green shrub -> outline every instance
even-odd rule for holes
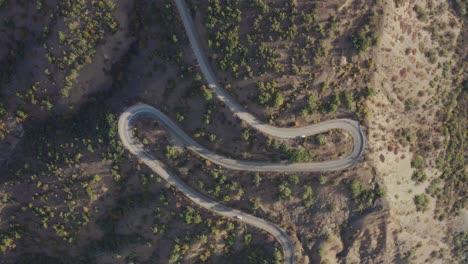
[[[276,92],[275,95],[273,103],[273,107],[277,108],[283,105],[284,101],[284,99],[281,93],[280,92]]]
[[[176,159],[179,155],[178,151],[177,151],[176,147],[171,146],[167,146],[166,148],[166,152],[165,156],[169,159]]]
[[[290,183],[294,185],[295,185],[299,184],[300,180],[298,176],[299,175],[292,175],[288,178]]]
[[[417,16],[418,19],[424,22],[427,21],[428,17],[427,13],[423,10],[425,9],[420,6],[421,5],[415,4],[413,8],[414,11],[416,12]]]
[[[242,133],[242,138],[246,141],[248,141],[251,135],[250,134],[250,130],[246,129],[244,129]]]
[[[355,50],[360,54],[364,52],[371,47],[377,45],[378,41],[379,41],[378,28],[379,19],[381,16],[375,8],[372,13],[369,14],[366,18],[365,24],[358,29],[356,33],[354,33],[351,37],[352,44]]]
[[[353,34],[351,39],[352,41],[353,46],[356,50],[360,54],[364,52],[370,47],[374,45],[372,39],[366,36],[367,35],[363,32],[358,32],[360,33]]]
[[[328,102],[328,111],[331,113],[333,113],[337,111],[341,104],[341,99],[338,92],[335,92],[330,98]]]
[[[204,85],[202,87],[201,85],[201,89],[200,87],[202,93],[205,100],[208,101],[212,100],[213,96],[213,91]]]
[[[291,162],[308,162],[311,158],[313,156],[312,153],[301,148],[293,148],[295,149],[291,149],[287,150],[288,160]]]
[[[3,104],[0,103],[0,119],[2,119],[6,116],[7,112],[7,111]]]
[[[429,203],[429,198],[428,196],[424,194],[419,194],[421,195],[415,195],[414,198],[414,202],[416,206],[416,210],[419,211],[423,212],[426,211]]]
[[[248,245],[250,244],[252,239],[252,235],[250,234],[245,234],[244,237],[244,242],[247,246]]]
[[[420,183],[424,182],[427,178],[427,176],[424,171],[423,171],[419,169],[417,170],[415,170],[412,175],[411,179],[416,182],[419,183]]]
[[[282,183],[278,186],[279,198],[282,200],[288,200],[292,199],[292,193],[291,189],[287,183]]]
[[[455,0],[455,2],[457,6],[456,10],[459,12],[460,12],[461,15],[465,16],[467,13],[468,5],[468,1],[466,0]]]
[[[201,215],[199,214],[195,208],[188,206],[187,206],[181,216],[185,223],[190,225],[190,224],[194,223],[195,224],[200,224],[202,221]]]
[[[355,204],[356,204],[357,208],[358,211],[362,211],[367,208],[372,206],[374,204],[375,200],[383,196],[384,194],[383,190],[378,186],[374,186],[371,188],[367,188],[359,182],[357,181],[352,181],[348,186],[349,189],[351,193],[351,197]]]
[[[413,158],[413,160],[411,162],[411,167],[412,167],[418,170],[422,170],[425,166],[424,158],[423,157],[419,155],[415,155]]]
[[[460,264],[461,263],[462,263],[464,259],[466,261],[468,257],[468,232],[464,231],[459,231],[461,232],[455,232],[452,236],[453,250],[454,256],[461,260]]]
[[[260,173],[255,173],[253,176],[253,177],[252,181],[255,187],[259,187],[261,182],[261,178],[259,174]]]
[[[326,137],[322,134],[318,134],[320,135],[316,135],[314,138],[315,143],[319,145],[324,145],[326,142]]]
[[[0,250],[3,254],[4,253],[8,250],[14,249],[16,247],[15,240],[13,236],[9,236],[5,235],[2,234],[0,237]]]

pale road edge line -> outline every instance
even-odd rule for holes
[[[149,153],[145,151],[139,142],[135,140],[133,136],[132,121],[141,115],[146,114],[155,114],[148,112],[141,112],[135,116],[130,111],[126,111],[119,117],[118,126],[118,133],[125,148],[139,159],[162,178],[177,189],[193,202],[203,208],[210,211],[230,219],[242,222],[260,229],[270,234],[278,240],[283,250],[283,257],[286,263],[295,263],[294,258],[294,243],[285,230],[271,222],[254,216],[235,209],[230,208],[207,197],[197,192],[189,186],[174,174],[166,170],[164,165]],[[241,216],[243,219],[236,219],[235,216]]]
[[[273,235],[279,242],[283,250],[284,263],[295,263],[294,250],[294,243],[286,231],[273,223],[225,206],[210,199],[195,191],[176,176],[165,170],[164,165],[143,149],[139,143],[134,140],[132,136],[131,121],[141,114],[147,113],[163,122],[166,126],[179,141],[186,143],[186,147],[197,154],[218,164],[232,169],[243,170],[252,170],[259,171],[259,163],[232,160],[212,153],[203,148],[182,131],[176,125],[161,112],[154,108],[147,109],[133,116],[128,114],[129,109],[119,117],[119,134],[125,147],[169,183],[178,189],[191,200],[203,208],[232,219],[239,214],[242,218],[237,220],[261,229]],[[199,38],[195,29],[187,7],[183,0],[174,0],[189,40],[192,49],[202,72],[209,87],[213,89],[219,99],[239,118],[257,130],[272,137],[287,138],[294,138],[304,135],[309,136],[325,132],[331,129],[343,129],[349,132],[353,138],[353,151],[344,159],[331,162],[330,167],[324,169],[326,162],[316,163],[321,169],[306,170],[297,164],[284,164],[276,165],[276,170],[282,171],[281,167],[290,166],[286,171],[309,171],[340,170],[348,167],[359,161],[365,150],[366,138],[362,128],[357,121],[346,119],[340,119],[325,121],[317,124],[299,128],[280,128],[265,124],[244,110],[218,82],[200,45]],[[235,166],[231,166],[225,160],[242,164]],[[133,107],[152,107],[145,105],[138,104]],[[261,171],[269,171],[274,164],[269,163],[270,168]],[[257,169],[251,169],[252,165]]]

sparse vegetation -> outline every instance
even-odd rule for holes
[[[255,101],[276,115],[295,110],[293,103],[299,98],[306,100],[308,105],[298,110],[303,116],[315,114],[337,113],[341,104],[339,85],[334,83],[335,94],[330,88],[330,83],[324,82],[313,88],[308,80],[313,80],[331,59],[338,54],[333,53],[333,48],[341,49],[343,47],[335,47],[333,43],[342,43],[341,39],[347,38],[346,29],[356,24],[359,28],[349,41],[360,53],[364,53],[368,48],[377,45],[380,10],[380,4],[359,12],[360,16],[356,23],[347,24],[337,16],[329,15],[323,23],[319,9],[323,8],[317,3],[307,4],[289,0],[282,3],[268,3],[264,1],[229,1],[223,2],[208,0],[204,15],[204,23],[208,32],[207,44],[217,67],[221,72],[226,73],[235,80],[244,80],[246,87],[254,86],[256,91]],[[368,67],[373,65],[366,63],[362,65],[347,65],[343,78],[355,71],[361,72],[360,66]],[[352,99],[348,91],[345,105],[351,111],[358,110],[350,99]],[[296,82],[285,82],[284,75],[290,75]],[[359,106],[359,110],[365,117],[367,112]],[[237,89],[232,89],[235,94]]]
[[[192,203],[123,148],[118,135],[117,118],[123,109],[139,101],[157,106],[198,142],[216,153],[237,159],[287,163],[326,161],[343,157],[351,148],[350,135],[334,130],[318,135],[284,139],[266,137],[239,120],[216,96],[204,80],[192,52],[173,1],[65,0],[50,1],[0,0],[0,112],[0,259],[8,263],[98,263],[106,261],[128,263],[283,263],[282,251],[275,238],[238,221],[216,216]],[[342,171],[288,174],[232,171],[200,158],[183,148],[172,146],[167,133],[159,124],[142,118],[136,122],[135,137],[174,174],[179,175],[186,184],[214,200],[277,224],[293,236],[299,263],[327,262],[329,256],[345,263],[351,252],[356,262],[371,258],[375,262],[383,262],[382,245],[395,247],[396,256],[385,258],[400,262],[418,262],[421,246],[434,249],[425,261],[447,262],[466,259],[466,232],[455,232],[442,241],[427,244],[419,243],[408,251],[397,232],[408,232],[408,226],[401,222],[402,229],[392,230],[385,217],[389,204],[406,204],[412,198],[417,210],[404,212],[410,223],[429,224],[458,216],[466,206],[466,94],[468,82],[463,82],[465,65],[457,62],[466,57],[462,46],[466,22],[465,13],[468,1],[428,2],[394,0],[395,5],[372,0],[349,2],[234,0],[185,0],[200,32],[202,43],[220,83],[246,110],[263,121],[280,127],[300,127],[335,118],[358,119],[369,139],[366,151],[376,155],[378,163],[373,163],[373,155],[364,156],[364,163]],[[395,176],[379,167],[397,165],[406,169],[410,158],[413,174],[406,173],[395,183],[404,193],[389,190],[388,200],[380,202],[384,194],[381,184]],[[433,218],[428,211],[431,201],[436,203]],[[11,144],[11,155],[1,148]],[[426,193],[419,194],[429,179]],[[395,60],[396,70],[386,60]],[[382,31],[386,41],[378,42]]]
[[[454,256],[460,260],[462,262],[467,259],[468,255],[468,233],[464,231],[459,231],[461,232],[455,232],[452,236],[453,250]]]
[[[433,180],[427,191],[432,197],[438,197],[437,204],[447,210],[446,212],[458,214],[462,208],[466,207],[467,202],[465,198],[465,191],[468,187],[468,184],[465,179],[466,155],[466,149],[464,145],[467,140],[466,125],[468,117],[466,112],[467,92],[468,80],[461,83],[459,88],[448,96],[447,108],[444,120],[445,120],[443,130],[447,139],[444,153],[439,157],[438,166],[442,173],[439,179]]]

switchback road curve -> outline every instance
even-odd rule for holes
[[[346,156],[338,160],[310,163],[279,163],[259,162],[235,160],[218,155],[202,147],[184,132],[162,112],[148,105],[140,104],[131,107],[121,114],[118,124],[119,135],[124,146],[155,172],[184,194],[195,203],[204,208],[222,216],[243,222],[261,229],[273,235],[281,244],[285,263],[295,263],[294,248],[294,243],[285,230],[273,223],[225,206],[195,191],[175,175],[168,171],[163,164],[146,151],[133,135],[133,121],[144,115],[155,119],[164,127],[184,146],[201,157],[217,164],[233,170],[289,172],[296,171],[322,171],[341,170],[351,166],[358,161],[364,152],[366,143],[366,138],[358,122],[350,119],[338,119],[322,122],[314,125],[298,128],[282,128],[269,125],[259,120],[244,110],[242,106],[236,102],[218,82],[203,51],[198,33],[195,29],[189,10],[183,0],[175,0],[176,5],[196,59],[208,85],[222,102],[240,119],[262,133],[279,138],[292,138],[315,135],[334,129],[342,129],[348,131],[353,139],[353,150]],[[237,220],[234,216],[240,216]]]
[[[128,148],[138,143],[132,139],[133,128],[132,124],[134,120],[141,116],[146,116],[158,121],[179,143],[202,158],[212,162],[223,167],[234,170],[264,172],[317,172],[341,170],[351,166],[358,161],[362,153],[362,144],[359,124],[353,121],[345,119],[338,119],[327,121],[314,125],[302,128],[297,128],[307,134],[312,135],[324,132],[333,129],[342,129],[348,131],[353,137],[353,151],[342,159],[321,162],[297,163],[280,162],[276,163],[257,161],[236,160],[231,158],[219,155],[203,147],[188,135],[175,123],[162,112],[151,106],[144,104],[137,104],[127,109],[119,118],[119,134],[124,145]]]
[[[167,170],[163,164],[152,156],[149,152],[145,151],[142,145],[137,141],[133,135],[133,129],[132,122],[143,115],[153,117],[167,128],[175,128],[175,130],[169,129],[170,133],[181,129],[177,127],[171,127],[175,124],[165,115],[156,109],[147,105],[139,104],[128,109],[119,117],[118,126],[119,135],[124,146],[157,174],[181,192],[192,201],[196,204],[212,212],[231,219],[237,220],[258,228],[267,232],[274,236],[279,242],[283,251],[283,256],[286,263],[294,263],[294,243],[286,231],[274,223],[261,219],[238,210],[227,207],[197,192],[189,186],[176,175]],[[190,143],[183,140],[187,137],[192,143],[192,139],[182,132],[186,137],[180,137],[175,133],[176,138],[185,144]]]

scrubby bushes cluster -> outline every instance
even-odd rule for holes
[[[356,206],[358,211],[363,211],[368,208],[374,205],[374,203],[376,200],[384,195],[384,193],[380,186],[376,185],[370,188],[367,188],[358,181],[354,180],[355,181],[348,182],[348,187],[351,194],[351,198],[352,198]]]
[[[91,63],[96,51],[96,47],[99,42],[104,39],[106,32],[116,33],[118,25],[111,12],[115,9],[115,3],[108,1],[97,1],[88,6],[88,1],[82,0],[75,1],[67,0],[63,0],[59,2],[59,11],[67,27],[67,32],[57,32],[57,37],[59,42],[61,54],[57,54],[53,47],[48,47],[48,53],[54,63],[62,70],[67,70],[65,78],[65,84],[61,92],[63,97],[68,97],[74,81],[78,75],[78,71],[85,65]]]
[[[351,38],[353,46],[358,53],[360,54],[366,51],[371,47],[377,45],[379,38],[378,32],[380,11],[374,9],[365,19],[362,26],[357,30],[357,32],[353,34]]]

